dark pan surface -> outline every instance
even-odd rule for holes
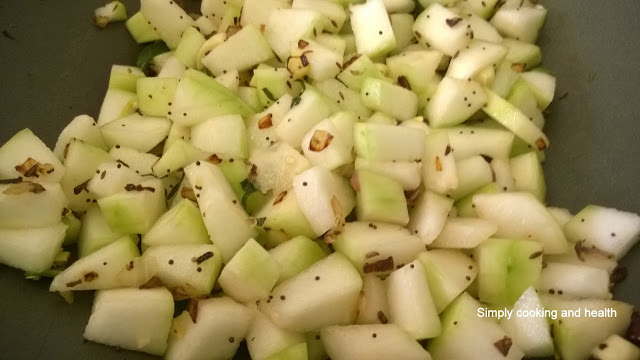
[[[550,10],[541,39],[545,64],[558,78],[557,97],[564,97],[552,105],[546,128],[552,142],[545,165],[549,205],[569,207],[574,213],[590,202],[640,213],[638,190],[640,175],[640,42],[636,39],[640,32],[640,3],[636,0],[620,0],[613,2],[566,0],[543,2]],[[100,32],[91,23],[92,11],[102,4],[102,0],[21,0],[0,2],[0,31],[6,30],[9,36],[0,34],[0,143],[4,142],[20,129],[28,127],[52,146],[63,127],[76,115],[86,113],[96,117],[106,88],[111,64],[135,64],[138,48],[122,24],[111,25]],[[96,344],[83,342],[82,334],[90,313],[92,298],[90,293],[77,294],[74,306],[67,305],[60,296],[48,292],[48,281],[25,281],[21,272],[0,265],[0,360],[113,359],[153,359],[147,355],[123,351]],[[623,262],[629,267],[629,278],[616,289],[616,297],[638,306],[640,302],[640,249],[636,248]],[[131,15],[137,1],[125,1]]]

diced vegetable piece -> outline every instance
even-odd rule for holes
[[[254,26],[250,25],[245,27],[241,30],[213,49],[206,55],[202,62],[214,75],[220,75],[228,71],[235,70],[240,71],[247,70],[254,66],[272,59],[274,55],[268,43],[259,29]]]
[[[182,199],[178,204],[170,209],[160,217],[146,234],[142,238],[142,244],[143,248],[164,245],[201,244],[207,244],[211,242],[198,207],[193,201],[186,199]]]
[[[351,16],[351,25],[355,38],[358,53],[371,57],[375,57],[386,54],[394,49],[396,45],[396,41],[383,0],[369,0],[364,4],[350,6]]]
[[[1,263],[33,273],[41,273],[52,267],[57,254],[60,252],[66,234],[67,226],[61,222],[57,224],[45,227],[22,229],[0,229],[0,263]]]
[[[65,168],[53,152],[29,129],[24,129],[17,133],[0,148],[0,179],[4,180],[9,179],[14,179],[19,177],[34,182],[50,182],[55,183],[60,182],[65,173]]]
[[[140,351],[160,356],[165,353],[174,310],[174,304],[171,294],[165,288],[157,288],[153,289],[124,289],[102,290],[96,294],[92,313],[83,336],[88,340],[129,350]]]
[[[169,2],[162,0],[140,0],[140,11],[148,21],[155,29],[169,48],[174,49],[178,46],[183,32],[188,28],[193,25],[194,20],[175,2]]]
[[[453,56],[459,51],[465,48],[472,36],[472,34],[467,26],[468,22],[453,11],[444,7],[438,3],[433,3],[428,7],[417,17],[413,28],[419,43],[425,45],[429,48],[432,47],[440,51],[449,56]]]

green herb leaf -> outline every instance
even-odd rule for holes
[[[274,102],[276,101],[275,97],[273,95],[267,88],[263,88],[262,90],[269,100],[270,100]]]
[[[297,105],[301,102],[301,98],[302,97],[298,96],[294,98],[293,97],[292,103],[290,107],[291,108],[292,108]]]
[[[163,41],[156,41],[144,47],[139,54],[137,59],[136,66],[142,70],[145,71],[155,56],[171,51]]]

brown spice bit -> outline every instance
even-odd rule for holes
[[[253,182],[253,181],[257,175],[257,166],[254,164],[252,164],[250,171],[248,175],[247,179],[250,183]]]
[[[513,344],[512,340],[509,336],[505,336],[500,340],[493,344],[504,357],[507,357],[508,354],[510,349]]]
[[[66,283],[66,287],[71,288],[72,288],[82,283],[82,280],[80,279],[74,281]]]
[[[103,171],[101,174],[100,178],[101,180],[105,178],[106,174],[106,171]]]
[[[325,233],[324,238],[325,243],[332,244],[343,231],[346,224],[346,214],[344,213],[344,209],[336,196],[332,196],[331,203],[332,210],[334,214],[334,226],[329,230]]]
[[[445,147],[445,156],[449,155],[449,153],[450,153],[452,149],[450,145],[447,145],[446,149]]]
[[[361,55],[357,54],[355,55],[343,64],[343,69],[345,69],[347,68],[355,62],[356,62]]]
[[[23,178],[21,177],[16,177],[18,178],[0,180],[0,185],[11,184],[17,184],[22,182]]]
[[[355,76],[358,76],[363,74],[363,71],[350,70],[350,73]]]
[[[334,137],[333,135],[328,132],[324,130],[315,130],[309,144],[309,148],[311,151],[318,152],[322,151],[330,145]]]
[[[79,195],[82,191],[84,191],[88,192],[87,187],[90,180],[88,180],[75,187],[73,191],[75,195]]]
[[[3,192],[3,194],[8,195],[19,195],[30,192],[36,194],[42,193],[47,190],[40,184],[27,181],[18,183],[13,184],[6,188]]]
[[[220,164],[222,161],[222,159],[215,154],[214,154],[210,156],[205,160],[208,162],[214,164]]]
[[[376,251],[370,251],[372,252],[368,252],[365,256],[365,259],[368,259],[373,257],[381,255],[380,254],[380,253]]]
[[[140,184],[136,185],[132,184],[128,184],[124,187],[125,191],[131,192],[129,191],[139,191],[137,192],[146,191],[155,192],[155,188],[151,187],[145,187]]]
[[[417,189],[410,191],[406,191],[404,192],[407,203],[407,206],[411,206],[415,205],[418,199],[422,194],[423,193],[423,189],[422,187],[418,187]]]
[[[535,143],[536,147],[541,151],[546,149],[547,147],[547,145],[544,139],[540,138],[535,141]]]
[[[287,66],[287,70],[290,72],[292,80],[296,80],[304,78],[305,76],[309,74],[310,68],[308,60],[304,54],[300,56],[293,56],[289,57],[286,64]]]
[[[405,76],[399,76],[397,80],[399,86],[400,86],[408,90],[411,90],[411,87],[409,82]]]
[[[63,157],[66,159],[68,154],[69,146],[70,148],[70,143],[67,143],[65,146],[63,153]]]
[[[263,129],[269,128],[273,126],[272,118],[272,114],[271,113],[267,113],[266,115],[259,119],[258,124],[258,128],[262,130]]]
[[[598,347],[600,350],[603,350],[607,348],[609,346],[605,343],[600,344]]]
[[[633,343],[638,346],[640,346],[640,314],[638,311],[634,311],[631,317],[631,321],[626,334],[625,338],[629,341]]]
[[[130,261],[125,267],[127,271],[129,271],[133,270],[135,266],[134,265],[134,261]]]
[[[240,25],[230,25],[226,30],[226,35],[227,39],[239,32],[242,28],[242,26]]]
[[[342,92],[340,90],[338,93],[340,98],[341,98],[344,102],[345,98]]]
[[[129,165],[121,160],[116,160],[116,162],[124,166],[129,168]]]
[[[196,259],[196,263],[199,265],[206,261],[214,256],[214,253],[210,251],[203,254]]]
[[[235,339],[234,337],[229,337],[228,341],[230,342],[228,343],[234,343]]]
[[[582,262],[586,261],[584,256],[587,255],[598,256],[604,258],[611,258],[614,256],[607,252],[594,247],[589,247],[584,245],[584,240],[577,242],[574,248],[577,256]]]
[[[263,32],[265,31],[266,27],[266,25],[264,24],[260,24],[260,31]]]
[[[264,224],[266,220],[266,217],[262,217],[260,218],[256,218],[256,225],[260,227],[262,227]]]
[[[139,289],[149,289],[153,288],[160,287],[162,286],[162,282],[160,280],[157,276],[153,276],[151,279],[144,284],[139,287]]]
[[[93,19],[94,23],[99,29],[103,29],[108,25],[110,20],[109,17],[101,16],[94,16]]]
[[[453,27],[463,20],[462,18],[458,17],[456,18],[446,19],[446,22],[449,27]]]
[[[379,321],[383,324],[387,324],[389,321],[387,317],[383,311],[378,311],[377,316]]]
[[[383,272],[390,271],[394,269],[394,261],[392,255],[386,259],[380,260],[376,262],[372,263],[365,263],[363,267],[363,273],[379,272]]]
[[[526,68],[526,64],[522,63],[515,63],[511,65],[511,69],[516,72],[518,73],[522,73],[525,69]]]
[[[309,44],[308,42],[303,40],[299,40],[298,43],[298,47],[299,49],[303,49],[307,47]]]
[[[488,155],[481,154],[481,156],[487,163],[491,164],[493,160],[493,157],[492,157]]]
[[[87,282],[91,282],[97,279],[100,276],[95,272],[91,272],[84,274],[84,280]]]
[[[38,178],[40,175],[44,175],[52,173],[54,169],[52,165],[47,163],[43,164],[30,157],[26,161],[19,165],[15,166],[15,170],[19,172],[26,177],[34,177]]]
[[[287,191],[283,191],[277,196],[273,203],[273,205],[277,205],[278,203],[282,202],[282,201],[287,194]]]
[[[183,187],[181,191],[181,196],[194,202],[198,202],[197,201],[193,188],[187,187]]]
[[[196,323],[197,321],[198,309],[198,305],[199,301],[195,299],[191,299],[188,303],[187,306],[186,310],[187,310],[190,316],[193,323]]]
[[[626,267],[622,266],[617,266],[613,271],[611,275],[610,276],[610,282],[614,284],[617,284],[623,281],[627,278],[628,274],[628,270]]]
[[[440,172],[443,171],[443,166],[439,156],[436,156],[435,161],[435,165],[436,171]]]
[[[543,255],[543,252],[542,251],[538,251],[534,253],[529,256],[529,259],[535,259]]]

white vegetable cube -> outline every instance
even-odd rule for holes
[[[351,6],[351,24],[356,42],[358,53],[373,57],[383,55],[393,50],[397,44],[383,0],[369,0],[364,4]]]
[[[257,173],[254,179],[254,183],[258,189],[265,193],[270,190],[278,193],[287,190],[292,186],[294,177],[311,167],[311,163],[291,146],[285,143],[277,143],[272,146],[259,151],[253,152],[249,160],[254,165],[257,167]]]
[[[498,9],[491,19],[491,24],[504,36],[531,43],[535,43],[540,30],[544,23],[547,11],[541,4],[534,6],[519,6],[515,7],[505,6]]]
[[[112,65],[109,80],[108,88],[114,88],[135,93],[136,89],[137,80],[146,76],[139,68],[131,66],[117,65]]]
[[[313,228],[317,236],[320,236],[326,232],[342,223],[355,206],[355,193],[349,184],[347,180],[331,172],[325,168],[318,166],[304,172],[294,178],[293,185],[300,208]]]
[[[301,39],[307,37],[311,37],[321,33],[325,23],[325,16],[321,13],[317,11],[309,9],[279,9],[272,11],[266,25],[264,35],[273,50],[281,61],[286,61],[290,55],[291,45]]]
[[[280,277],[280,268],[278,262],[259,244],[255,240],[250,239],[225,266],[219,278],[219,283],[223,290],[227,294],[239,302],[248,303],[258,300],[265,299],[273,288]]]
[[[494,66],[502,60],[507,53],[507,48],[501,45],[479,40],[474,40],[469,43],[468,48],[463,49],[456,57],[451,60],[447,72],[447,76],[458,79],[465,80],[472,78],[486,68]]]
[[[420,262],[414,261],[392,272],[386,280],[389,306],[389,318],[391,322],[399,326],[415,339],[418,340],[433,338],[439,335],[442,330],[440,321],[437,310],[432,297],[425,271]]]
[[[33,182],[60,182],[66,170],[56,155],[29,129],[24,129],[16,134],[0,148],[0,179],[12,179],[20,177]]]
[[[97,293],[95,297],[92,313],[85,330],[84,337],[88,340],[129,350],[140,351],[160,356],[165,353],[174,310],[173,299],[170,292],[162,287],[153,289],[124,289],[104,290]]]
[[[201,62],[216,76],[232,70],[243,71],[261,63],[269,60],[274,57],[268,42],[260,31],[256,26],[250,25],[243,28],[238,32],[210,51]]]
[[[402,76],[408,81],[411,90],[419,94],[424,92],[427,88],[430,81],[433,77],[437,68],[441,61],[443,54],[438,51],[421,50],[417,51],[407,51],[395,56],[386,59],[386,63],[388,67],[389,74],[392,79],[397,80]]]
[[[586,243],[606,252],[613,254],[618,259],[625,255],[640,238],[640,216],[635,214],[614,209],[593,205],[588,205],[571,219],[563,228],[569,240],[574,242],[585,240]]]
[[[568,244],[562,229],[544,206],[530,193],[516,192],[512,193],[480,194],[473,197],[474,208],[478,217],[493,222],[499,227],[495,235],[499,237],[534,240],[542,244],[545,254],[562,254],[568,250]]]
[[[422,181],[421,164],[414,161],[378,161],[357,157],[355,161],[355,170],[368,170],[381,175],[386,176],[400,183],[405,191],[410,191],[418,189]]]
[[[457,174],[457,169],[451,145],[447,131],[436,131],[427,135],[424,155],[422,163],[423,179],[426,189],[443,195],[458,187],[459,180]]]
[[[243,101],[233,92],[212,78],[201,72],[191,69],[184,72],[176,89],[174,97],[168,114],[170,119],[176,123],[187,126],[193,126],[212,118],[227,115],[239,115],[244,117],[248,117],[254,113],[253,109]]]
[[[539,71],[530,71],[521,74],[521,78],[527,83],[535,96],[541,110],[545,110],[549,105],[553,101],[556,87],[556,78],[549,74]]]
[[[256,26],[267,24],[267,23],[272,12],[278,9],[286,9],[291,7],[291,2],[287,0],[245,0],[242,4],[243,9],[242,10],[241,23],[242,27],[252,24]],[[224,8],[224,0],[206,0],[202,3],[217,3],[218,6]],[[213,8],[211,9],[211,13],[215,13],[221,11]],[[202,13],[205,14],[204,10]]]
[[[375,274],[366,274],[363,278],[363,286],[358,307],[358,316],[355,323],[362,325],[365,324],[387,324],[389,321],[388,317],[389,311],[388,306],[387,293],[385,281]]]
[[[228,115],[207,120],[193,127],[191,133],[191,144],[204,151],[217,154],[228,157],[244,158],[248,158],[247,137],[246,128],[242,117],[235,115]]]
[[[349,88],[344,84],[336,79],[328,79],[321,82],[316,82],[315,85],[322,93],[335,102],[345,111],[351,112],[355,119],[365,119],[369,117],[372,111],[362,104],[360,97],[360,93]]]
[[[472,249],[474,248],[497,232],[498,228],[496,224],[490,221],[473,217],[449,217],[436,239],[429,245],[434,248],[457,249]]]
[[[431,244],[438,236],[443,229],[453,205],[453,200],[444,196],[431,191],[425,191],[418,199],[410,211],[410,221],[408,225],[408,229],[417,236],[427,245]]]
[[[128,147],[143,152],[147,152],[151,150],[163,140],[166,138],[171,127],[171,121],[163,117],[155,117],[143,116],[135,113],[128,116],[112,121],[101,127],[102,136],[108,147],[115,147],[116,145]]]
[[[297,236],[268,251],[280,266],[280,275],[278,284],[296,275],[305,270],[312,265],[326,257],[324,250],[315,242],[303,236]]]
[[[0,229],[0,263],[2,263],[32,273],[39,273],[49,269],[52,265],[57,254],[61,251],[67,228],[66,224],[60,223],[45,227],[25,229]]]
[[[206,228],[214,244],[220,249],[225,263],[231,260],[234,254],[251,238],[256,237],[255,221],[250,219],[220,168],[206,161],[198,161],[184,168],[186,176],[193,187]]]
[[[246,334],[253,319],[253,312],[249,309],[227,297],[197,300],[195,306],[196,310],[193,317],[186,311],[174,319],[169,337],[169,345],[164,359],[171,360],[177,359],[184,360],[208,359],[215,360],[225,360],[233,357]]]
[[[400,86],[391,84],[381,79],[370,78],[365,80],[360,91],[361,99],[362,103],[373,110],[382,112],[402,121],[410,119],[416,116],[418,108],[418,98],[415,93]]]
[[[272,292],[270,299],[261,303],[261,308],[275,324],[289,330],[301,332],[305,332],[320,329],[325,326],[352,323],[355,319],[358,300],[362,284],[360,275],[349,261],[341,254],[335,253],[318,262],[303,272],[277,286]]]
[[[64,162],[65,158],[65,149],[67,146],[74,138],[85,142],[103,150],[109,150],[104,143],[100,130],[96,125],[95,119],[87,115],[79,115],[74,118],[62,131],[59,136],[53,151],[60,161]]]
[[[153,173],[152,168],[153,164],[160,158],[153,154],[140,152],[129,148],[121,147],[119,148],[112,148],[109,152],[110,158],[113,160],[119,161],[133,170],[142,175],[148,175]]]
[[[355,91],[359,91],[361,88],[364,81],[368,78],[373,78],[384,79],[384,76],[380,70],[372,61],[368,56],[357,54],[352,56],[349,60],[346,60],[343,66],[343,71],[336,77],[345,85]]]
[[[275,127],[275,133],[280,140],[285,142],[293,147],[299,147],[305,134],[314,126],[340,109],[333,106],[324,95],[317,90],[306,84],[306,89],[294,103],[289,111]]]
[[[487,98],[481,85],[474,81],[456,79],[448,77],[444,77],[438,86],[436,91],[431,98],[425,109],[425,116],[428,120],[430,126],[437,127],[447,127],[457,125],[462,123],[479,110],[486,104]]]
[[[459,179],[457,187],[449,193],[450,197],[455,200],[460,199],[467,195],[492,182],[495,175],[488,161],[480,155],[479,155],[462,160],[456,162],[456,171]]]
[[[437,249],[423,252],[417,258],[425,270],[431,294],[438,313],[440,313],[473,282],[477,274],[478,270],[477,266],[469,256],[459,251],[447,249]]]
[[[109,89],[105,94],[97,121],[97,126],[102,126],[107,124],[112,121],[133,113],[137,110],[137,94],[117,89]]]
[[[394,358],[410,360],[431,360],[431,356],[414,340],[410,337],[398,326],[393,324],[385,325],[366,325],[332,326],[322,329],[321,338],[329,356],[335,360],[347,360],[354,359],[365,360],[388,359]]]
[[[474,253],[474,260],[478,263],[479,271],[477,276],[478,282],[478,291],[480,300],[486,303],[499,306],[511,305],[516,302],[528,287],[537,284],[542,268],[542,248],[540,244],[530,240],[494,239],[486,240],[476,247]]]
[[[129,271],[133,270],[132,262],[135,258],[140,256],[138,249],[136,245],[129,236],[125,236],[116,241],[76,261],[62,272],[55,277],[50,286],[49,291],[65,291],[88,290],[117,288],[125,285],[120,283],[117,275],[128,267]]]
[[[95,175],[91,179],[87,185],[87,190],[98,199],[112,195],[123,190],[127,184],[136,184],[142,182],[142,176],[138,174],[133,170],[117,162],[108,162],[100,165],[96,171]]]
[[[325,18],[324,31],[332,33],[336,33],[340,31],[347,18],[347,13],[342,5],[333,1],[320,0],[322,1],[310,0],[294,0],[291,8],[308,9],[317,11],[323,14]]]
[[[161,178],[173,173],[196,161],[205,159],[212,154],[211,152],[207,153],[181,138],[175,140],[168,147],[160,159],[153,163],[152,168],[154,176]]]
[[[210,294],[222,267],[222,257],[219,249],[213,245],[183,244],[181,245],[161,245],[148,248],[143,255],[143,260],[148,267],[154,270],[154,274],[163,285],[171,291],[176,299],[194,298]]]
[[[500,324],[527,356],[534,357],[540,357],[551,356],[554,350],[553,341],[550,335],[550,327],[545,317],[535,316],[536,312],[544,309],[540,299],[535,289],[531,287],[525,291],[515,304],[512,310],[513,314],[510,319],[505,318],[501,319]]]
[[[86,212],[82,217],[82,222],[78,241],[77,245],[78,249],[78,256],[82,258],[111,243],[119,239],[126,234],[122,234],[113,232],[107,222],[102,212],[97,204],[93,204],[87,208]]]
[[[308,76],[312,79],[319,81],[325,80],[333,78],[340,73],[343,60],[343,53],[339,53],[309,38],[305,38],[291,45],[291,57],[304,56],[307,60],[310,67]],[[319,3],[320,1],[313,1]]]
[[[264,221],[261,227],[267,231],[280,231],[289,237],[304,236],[311,238],[315,238],[316,234],[312,226],[303,212],[298,201],[296,193],[293,188],[287,190],[279,193],[274,192],[274,194],[266,200],[265,205],[253,216]]]
[[[136,84],[138,106],[140,111],[143,115],[165,117],[167,116],[170,109],[170,103],[172,102],[175,91],[178,85],[178,79],[175,77],[151,77],[149,78],[141,78],[137,80],[137,86]]]
[[[33,228],[53,225],[58,223],[61,219],[63,210],[68,204],[60,185],[45,183],[41,184],[29,182],[20,182],[13,184],[0,185],[0,228]]]
[[[373,172],[361,170],[356,173],[357,181],[357,216],[359,221],[374,221],[386,222],[403,226],[407,225],[409,221],[409,217],[405,195],[402,186],[394,180],[388,177]]]
[[[612,297],[609,286],[610,279],[609,274],[606,270],[586,265],[576,264],[570,264],[547,262],[546,266],[542,271],[537,288],[543,293],[549,293],[571,299],[609,299]]]
[[[632,360],[640,358],[640,349],[634,344],[619,335],[614,334],[601,344],[594,348],[592,352],[592,356],[602,360]]]
[[[182,35],[185,30],[193,25],[194,21],[176,2],[170,2],[155,0],[141,0],[140,5],[140,11],[148,21],[152,25],[156,28],[162,39],[170,49],[175,49],[178,45]]]
[[[312,164],[321,166],[327,169],[332,170],[352,162],[352,146],[348,146],[353,143],[352,138],[345,138],[344,134],[339,131],[330,119],[326,119],[315,126],[307,133],[303,139],[301,144],[304,155],[309,159]]]
[[[192,200],[186,199],[182,199],[178,204],[170,209],[157,220],[152,227],[142,238],[143,251],[147,247],[161,245],[198,244],[206,244],[211,242],[198,207]]]
[[[451,10],[444,7],[438,3],[433,3],[417,17],[413,28],[419,43],[424,44],[428,47],[432,47],[440,51],[449,56],[453,56],[465,47],[470,40],[472,33],[468,27],[468,22]]]
[[[414,260],[419,253],[424,250],[424,244],[406,229],[400,226],[381,223],[359,222],[346,223],[342,232],[333,244],[335,250],[346,256],[354,265],[359,272],[364,275],[369,274],[383,275],[388,274],[398,266],[409,263]]]
[[[357,123],[355,126],[354,139],[355,150],[358,156],[368,159],[378,161],[414,161],[423,159],[425,149],[425,137],[424,132],[420,129],[390,125],[363,123]]]
[[[257,310],[253,310],[254,318],[252,323],[246,336],[247,340],[247,347],[252,359],[265,359],[297,344],[305,343],[305,336],[296,332],[289,331],[279,327],[272,322],[269,317]]]
[[[144,181],[138,184],[127,184],[123,190],[117,193],[98,200],[98,204],[104,215],[110,227],[116,232],[127,234],[143,234],[148,231],[165,210],[164,186],[160,180],[155,179]]]

